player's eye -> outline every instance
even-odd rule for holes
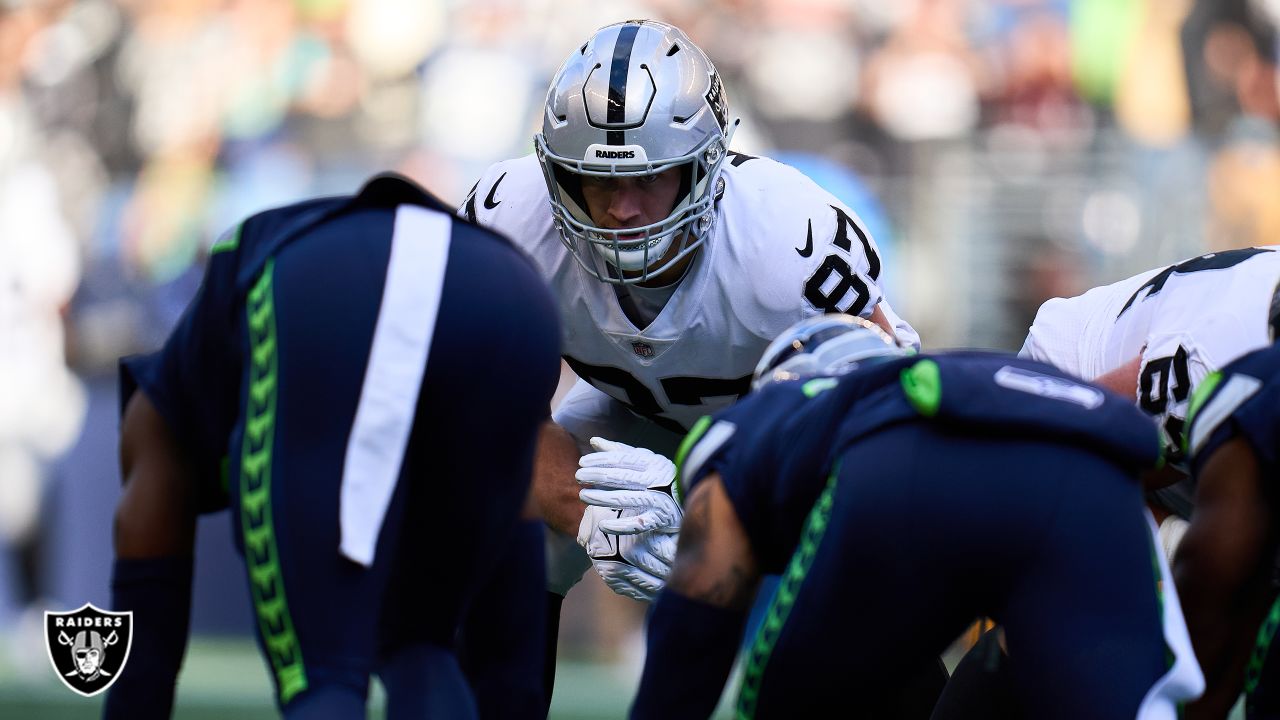
[[[657,174],[651,174],[649,175],[644,175],[637,177],[637,182],[642,185],[652,185],[658,181],[659,175]]]
[[[607,191],[613,189],[616,184],[616,180],[614,178],[598,176],[592,176],[588,175],[583,177],[582,184],[584,188],[589,188],[595,190]]]

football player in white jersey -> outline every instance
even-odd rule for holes
[[[737,120],[730,117],[721,80],[710,60],[680,29],[644,19],[602,27],[570,55],[551,83],[535,154],[495,164],[483,173],[459,213],[511,237],[531,256],[557,293],[564,334],[564,358],[580,379],[561,403],[541,438],[533,491],[536,507],[560,540],[549,540],[549,588],[562,597],[588,567],[588,559],[569,537],[588,549],[602,577],[617,593],[650,600],[661,587],[673,555],[680,514],[671,456],[693,423],[747,393],[755,360],[775,335],[801,318],[830,311],[865,316],[910,345],[918,345],[917,333],[894,313],[881,292],[881,260],[874,242],[855,213],[798,171],[773,161],[729,151]],[[584,508],[575,474],[588,486],[582,497],[599,507]]]
[[[1193,392],[1207,376],[1247,353],[1269,344],[1270,308],[1268,300],[1280,277],[1280,246],[1231,250],[1195,257],[1170,266],[1149,270],[1112,284],[1093,288],[1076,297],[1050,299],[1039,308],[1019,355],[1046,363],[1130,397],[1155,419],[1165,445],[1166,470],[1147,477],[1148,488],[1173,483],[1155,490],[1149,505],[1156,515],[1163,552],[1170,561],[1188,525],[1195,490],[1187,478],[1181,443]],[[996,657],[999,647],[988,639],[963,658],[939,704],[935,718],[972,717],[1021,717],[1021,710],[1012,702],[1010,671]],[[983,706],[975,709],[970,700],[985,697]]]
[[[1192,392],[1205,377],[1240,356],[1268,344],[1269,293],[1280,277],[1280,247],[1255,247],[1212,253],[1163,268],[1150,270],[1110,285],[1094,288],[1077,297],[1051,299],[1041,306],[1019,354],[1048,363],[1131,397],[1158,422],[1166,445],[1166,457],[1172,469],[1183,470],[1181,440]],[[1191,489],[1181,472],[1168,472],[1162,481],[1182,481],[1156,492],[1162,504],[1183,518],[1191,512]],[[1162,523],[1162,538],[1169,556],[1185,524],[1176,518]]]

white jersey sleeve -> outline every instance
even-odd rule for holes
[[[458,215],[505,235],[530,256],[546,277],[550,277],[563,249],[552,224],[547,191],[541,170],[534,155],[497,163],[487,168],[470,191],[458,211]]]
[[[1048,363],[1066,372],[1086,380],[1092,380],[1123,362],[1112,365],[1108,359],[1107,346],[1112,337],[1116,319],[1126,299],[1152,276],[1159,272],[1158,267],[1112,284],[1091,289],[1081,295],[1069,298],[1051,298],[1039,308],[1019,353],[1021,357]]]
[[[1280,252],[1270,247],[1240,249],[1204,255],[1170,266],[1153,269],[1112,284],[1095,288],[1075,298],[1056,298],[1045,303],[1038,312],[1020,355],[1048,362],[1090,381],[1139,357],[1136,403],[1157,421],[1166,444],[1167,458],[1179,463],[1181,439],[1191,396],[1203,378],[1244,354],[1267,344],[1270,299],[1280,277]]]
[[[879,249],[860,218],[845,205],[796,169],[768,159],[734,154],[725,169],[726,189],[720,214],[731,262],[725,264],[749,279],[754,289],[745,300],[752,301],[739,314],[769,318],[781,315],[795,321],[806,315],[833,312],[869,317],[879,305],[902,341],[918,348],[919,334],[897,315],[885,299],[880,281],[883,268]]]

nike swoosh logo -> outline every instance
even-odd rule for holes
[[[806,244],[803,249],[799,248],[794,248],[799,255],[804,258],[808,258],[812,255],[813,249],[812,222],[809,219],[806,240]]]
[[[487,209],[492,209],[498,206],[502,201],[494,201],[494,195],[496,190],[507,174],[504,172],[498,179],[492,187],[484,200],[484,207]]]

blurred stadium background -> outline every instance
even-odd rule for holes
[[[885,252],[890,296],[931,348],[966,345],[1016,350],[1039,302],[1202,251],[1280,241],[1280,155],[1274,35],[1280,0],[525,0],[0,0],[0,718],[93,717],[98,705],[63,690],[51,673],[41,637],[42,610],[108,603],[111,513],[117,496],[115,363],[118,356],[157,347],[195,290],[206,249],[217,234],[251,212],[312,195],[353,191],[370,173],[395,168],[456,203],[489,162],[530,152],[547,82],[565,55],[598,26],[635,16],[677,23],[710,54],[724,77],[733,111],[745,118],[734,149],[777,157],[804,170],[862,213]],[[266,672],[250,645],[247,591],[231,556],[226,515],[202,521],[191,649],[179,697],[178,718],[272,717]],[[567,599],[554,718],[623,717],[642,660],[641,605],[613,595],[591,576]]]

